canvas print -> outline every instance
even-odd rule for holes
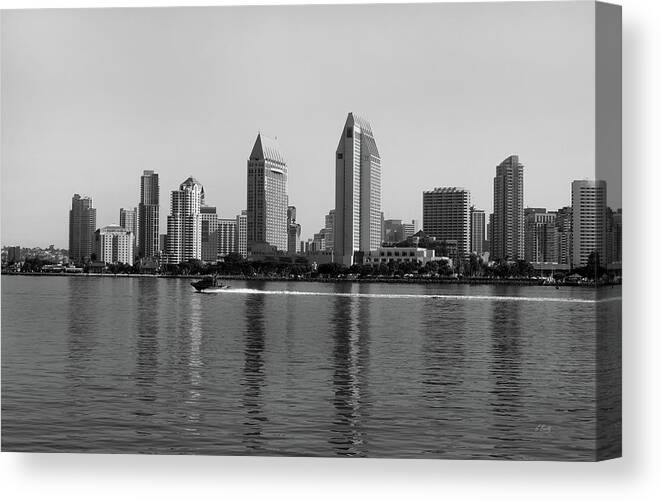
[[[614,5],[581,1],[492,3],[15,10],[1,11],[2,343],[2,451],[167,454],[593,461],[621,456],[621,291],[622,275],[621,132],[621,8]]]

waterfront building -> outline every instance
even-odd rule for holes
[[[190,260],[200,260],[202,247],[201,243],[202,227],[201,209],[204,196],[204,190],[202,184],[191,176],[181,183],[179,189],[171,192],[171,201],[170,214],[167,219],[167,248],[165,254],[165,262],[169,264],[176,264]]]
[[[524,213],[525,226],[524,233],[524,259],[529,262],[533,262],[558,263],[558,246],[556,222],[557,212],[549,212],[544,208],[525,208]]]
[[[201,230],[201,259],[206,262],[213,263],[217,262],[218,258],[219,239],[218,238],[218,219],[216,207],[203,204],[200,208]]]
[[[134,257],[139,253],[139,247],[138,238],[139,232],[138,228],[139,224],[138,213],[138,208],[128,209],[120,208],[119,221],[119,225],[126,230],[132,232],[134,236]]]
[[[134,261],[134,257],[135,237],[133,232],[119,225],[109,225],[96,230],[94,236],[94,252],[96,255],[96,261],[111,264],[125,264],[132,265]]]
[[[21,247],[19,246],[12,246],[7,248],[7,262],[11,264],[20,262],[21,260]]]
[[[433,249],[414,247],[381,247],[375,250],[366,252],[364,260],[366,264],[377,265],[382,264],[386,264],[390,262],[407,263],[414,262],[423,265],[428,262],[442,259],[437,257]]]
[[[287,213],[287,226],[288,230],[287,251],[288,254],[296,254],[299,240],[300,240],[301,230],[301,225],[296,222],[296,206],[288,206]]]
[[[313,250],[318,252],[321,251],[325,251],[328,249],[326,241],[326,233],[324,228],[321,231],[313,235]]]
[[[243,258],[247,258],[248,254],[247,245],[247,211],[242,209],[241,214],[236,216],[236,250]]]
[[[160,210],[159,199],[160,188],[159,187],[159,174],[152,170],[144,170],[141,179],[140,201],[138,207],[138,220],[137,224],[138,238],[139,258],[153,258],[159,256],[159,245],[160,241],[159,236],[160,225],[159,214]]]
[[[450,187],[440,187],[430,191],[423,192],[423,230],[425,234],[438,240],[453,240],[457,242],[457,248],[458,258],[463,258],[468,254],[470,246],[470,192],[464,188]]]
[[[69,216],[69,260],[79,265],[90,259],[93,252],[94,240],[94,234],[96,227],[96,210],[93,206],[93,202],[91,197],[74,194],[72,201],[72,206]]]
[[[353,113],[349,113],[342,131],[336,153],[336,177],[334,250],[336,262],[349,266],[360,260],[355,253],[362,253],[379,248],[382,240],[381,211],[381,161],[370,123]]]
[[[333,208],[325,217],[324,224],[326,247],[329,250],[334,251],[334,244],[335,222],[335,211]]]
[[[608,263],[620,263],[622,260],[622,209],[620,208],[615,211],[609,208],[607,210],[607,230],[608,252]]]
[[[401,219],[385,219],[383,224],[384,230],[383,242],[388,243],[397,243],[402,241],[405,239],[404,235],[404,231]]]
[[[501,164],[496,167],[496,175],[494,179],[494,221],[492,230],[493,236],[491,247],[491,256],[493,260],[508,260],[513,261],[524,259],[524,170],[524,166],[520,163],[518,155],[512,155],[505,159]]]
[[[477,209],[473,206],[471,206],[470,211],[470,252],[480,255],[487,250],[485,247],[485,214],[484,210]]]
[[[567,265],[571,266],[572,262],[572,209],[569,205],[558,210],[556,214],[556,245],[559,264]]]
[[[224,219],[218,219],[218,228],[217,232],[218,240],[218,246],[217,253],[222,258],[226,257],[229,254],[238,252],[237,229],[237,223],[238,217],[231,219],[228,218]]]
[[[287,209],[287,183],[288,173],[286,161],[276,139],[265,136],[259,133],[247,162],[247,245],[249,254],[254,246],[273,246],[278,250],[286,252],[288,244]]]
[[[574,267],[586,266],[590,253],[595,252],[599,254],[601,264],[605,266],[608,254],[606,235],[607,231],[606,212],[607,189],[606,182],[602,180],[574,180],[571,185],[572,201],[572,228],[573,232],[572,251],[573,258],[572,263]]]

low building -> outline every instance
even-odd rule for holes
[[[391,262],[403,263],[412,262],[416,262],[422,265],[426,264],[427,262],[441,260],[435,256],[435,250],[417,247],[383,247],[372,251],[365,252],[364,259],[364,263],[373,265],[384,264]]]

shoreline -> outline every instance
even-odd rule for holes
[[[468,278],[392,278],[388,277],[352,278],[296,278],[255,276],[251,277],[234,275],[218,275],[219,279],[229,281],[247,281],[331,283],[353,283],[432,284],[483,285],[501,285],[554,287],[556,284],[546,284],[541,280],[537,279],[519,278],[506,279],[478,277]],[[193,280],[200,279],[209,275],[174,275],[138,274],[85,273],[15,272],[11,273],[2,273],[3,276],[33,276],[97,278],[143,278],[166,279],[189,279]],[[569,283],[559,283],[559,287],[590,287],[594,288],[620,286],[622,282],[616,283]]]

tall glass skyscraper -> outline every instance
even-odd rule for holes
[[[152,258],[157,256],[159,252],[159,178],[158,174],[152,170],[145,170],[141,178],[141,182],[140,201],[138,209],[138,235],[139,257],[144,258]]]
[[[94,239],[94,235],[96,227],[96,210],[93,206],[92,197],[75,194],[72,198],[72,207],[70,211],[69,224],[69,259],[76,264],[80,264],[90,259],[93,251]]]
[[[358,260],[361,253],[377,249],[381,244],[381,161],[370,123],[353,113],[349,113],[336,151],[336,178],[334,256],[336,262],[349,266]]]
[[[288,173],[285,158],[280,149],[276,139],[259,134],[258,135],[247,163],[248,174],[247,179],[247,245],[249,253],[261,245],[275,246],[278,250],[286,252],[288,247],[287,209],[288,205],[287,186]]]
[[[496,260],[502,259],[514,261],[524,259],[524,177],[523,173],[524,167],[520,162],[518,155],[512,155],[496,167],[496,175],[494,179],[494,221],[491,230],[493,237],[491,244],[491,259]]]

